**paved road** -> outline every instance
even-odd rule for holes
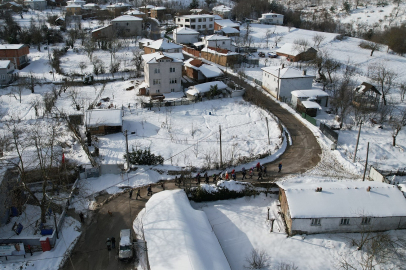
[[[144,198],[140,200],[129,200],[128,192],[120,195],[101,207],[100,210],[95,212],[92,221],[88,220],[84,228],[79,241],[75,247],[71,257],[74,267],[74,269],[68,260],[63,269],[81,270],[120,269],[135,269],[134,263],[123,263],[118,261],[117,256],[117,250],[108,252],[105,243],[107,237],[115,237],[119,242],[119,230],[127,228],[132,228],[132,221],[142,208],[144,207],[148,197],[146,197],[146,189],[144,188],[141,195]],[[289,174],[296,173],[302,173],[316,165],[320,159],[321,150],[313,134],[292,115],[272,100],[268,98],[260,98],[261,105],[267,108],[275,114],[283,123],[289,131],[292,137],[293,145],[287,147],[286,151],[280,158],[269,164],[266,164],[269,176],[263,180],[273,180]],[[178,188],[171,182],[168,182],[165,188],[170,189]],[[282,162],[283,166],[281,174],[277,172],[279,162]],[[154,187],[153,191],[157,192],[163,190],[159,187]],[[106,198],[102,196],[97,199],[102,200]],[[112,216],[108,215],[108,211],[112,211]],[[257,177],[255,171],[254,182]],[[236,177],[240,178],[239,173]]]

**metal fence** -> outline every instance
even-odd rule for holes
[[[317,124],[316,119],[310,116],[305,113],[301,113],[302,118],[306,119],[306,120],[315,126],[317,126]]]
[[[193,104],[199,101],[197,100],[193,100],[183,99],[179,99],[181,100],[170,101],[158,102],[154,102],[146,103],[142,102],[141,105],[142,108],[163,107],[185,105]]]
[[[322,133],[328,137],[332,142],[338,142],[338,138],[339,134],[333,130],[328,126],[323,123],[320,123],[320,127],[319,127]]]

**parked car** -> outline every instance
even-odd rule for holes
[[[268,57],[271,58],[276,58],[279,56],[274,52],[268,52]]]
[[[130,261],[133,257],[133,252],[134,254],[133,247],[133,243],[130,229],[124,229],[120,231],[120,235],[119,254],[119,259],[121,260],[125,260]]]
[[[260,52],[259,51],[258,56],[263,58],[264,56],[265,58],[265,53],[264,52]]]

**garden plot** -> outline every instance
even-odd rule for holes
[[[265,111],[239,98],[228,98],[202,102],[191,105],[161,108],[152,110],[140,109],[133,109],[130,113],[126,113],[123,119],[123,130],[129,131],[128,141],[130,149],[150,148],[152,153],[163,156],[165,160],[164,164],[178,166],[213,167],[215,163],[219,163],[219,125],[222,129],[222,142],[223,162],[235,162],[242,157],[253,157],[259,154],[276,152],[282,145],[281,131],[275,119]],[[105,163],[111,163],[124,162],[123,157],[125,150],[125,142],[123,134],[113,134],[99,137],[100,153]],[[268,142],[266,116],[268,120],[270,137],[270,145]]]

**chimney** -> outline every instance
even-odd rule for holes
[[[372,187],[368,186],[367,191],[368,192],[370,192],[371,188]]]
[[[306,70],[303,70],[302,73],[303,76],[307,75],[306,74]]]

